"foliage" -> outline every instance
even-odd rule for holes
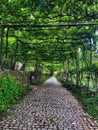
[[[88,93],[84,92],[86,91],[84,90],[81,95],[80,97],[79,94],[75,94],[76,96],[79,100],[79,102],[80,100],[83,105],[84,110],[88,112],[90,115],[94,117],[94,119],[98,121],[98,113],[97,115],[98,111],[98,94],[92,95],[94,94],[92,94],[88,96],[87,97]]]
[[[98,72],[98,61],[93,61],[92,65],[92,69],[94,72]]]
[[[17,83],[15,83],[11,77],[3,76],[2,78],[1,76],[0,83],[0,110],[4,111],[5,110],[12,104],[16,103],[18,99],[19,100],[20,99],[22,94],[24,91],[24,90],[21,84]]]
[[[75,97],[80,101],[83,106],[84,110],[90,114],[90,115],[94,117],[94,119],[98,121],[98,93],[96,94],[97,93],[92,93],[90,90],[88,94],[88,92],[86,86],[82,87],[82,88],[77,86],[77,87],[71,82],[67,80],[62,80],[61,83],[62,81],[62,85],[72,92]]]
[[[68,88],[72,90],[76,93],[81,92],[79,85],[84,84],[84,81],[89,91],[90,84],[93,84],[93,89],[98,89],[98,61],[97,63],[98,57],[97,53],[98,49],[98,37],[96,33],[97,26],[91,24],[98,24],[98,0],[66,0],[19,0],[1,0],[0,3],[0,62],[0,69],[4,68],[11,69],[12,63],[19,61],[25,64],[25,66],[29,66],[35,69],[36,73],[39,73],[40,69],[39,65],[41,64],[45,71],[50,72],[56,71],[63,72],[65,77],[69,80],[64,81],[64,83]],[[1,84],[0,91],[2,102],[5,106],[2,105],[2,110],[7,107],[6,102],[10,103],[9,98],[13,99],[13,103],[17,99],[21,92],[19,88],[17,84],[14,84],[13,80],[8,78],[3,77]],[[85,94],[86,89],[82,94],[86,95]],[[5,97],[6,94],[8,97],[6,100]],[[13,92],[17,96],[13,96]],[[67,24],[69,26],[63,26]],[[39,60],[39,63],[35,62]],[[75,83],[73,86],[73,82]],[[89,25],[82,25],[87,24]],[[80,24],[80,26],[77,25]],[[14,90],[17,89],[17,91]]]
[[[96,22],[98,10],[97,11],[98,6],[98,2],[96,0],[92,1],[94,2],[86,0],[84,3],[82,0],[78,1],[74,1],[68,0],[69,1],[61,0],[63,1],[55,0],[54,1],[48,0],[49,1],[43,0],[44,1],[38,0],[20,0],[22,1],[14,0],[5,0],[0,2],[0,22],[1,26],[0,29],[2,30],[3,25],[7,24],[12,26],[13,27],[6,26],[4,29],[4,34],[2,35],[1,30],[0,32],[0,36],[3,37],[2,42],[0,43],[1,48],[3,47],[2,53],[3,60],[20,61],[26,64],[32,60],[34,60],[38,59],[44,61],[44,60],[49,61],[57,60],[60,61],[65,61],[65,58],[71,54],[71,56],[74,55],[75,51],[76,51],[75,46],[84,45],[82,44],[88,45],[88,39],[93,36],[94,31],[95,33],[95,27],[86,26],[76,27],[64,27],[64,28],[57,26],[59,27],[32,27],[31,24],[37,25],[50,24],[65,24],[89,23],[89,21]],[[14,25],[19,25],[19,27],[15,27]],[[2,46],[1,44],[5,44]],[[23,26],[26,25],[26,27]],[[6,53],[6,58],[5,56]]]
[[[41,77],[40,82],[39,80],[39,85],[41,85],[47,80],[51,77],[50,76],[49,74],[43,74]]]

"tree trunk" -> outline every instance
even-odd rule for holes
[[[17,42],[14,55],[14,66],[16,64],[17,58],[18,46],[19,45],[18,42],[17,40]]]
[[[97,91],[98,87],[98,72],[95,72],[95,88]]]
[[[69,76],[69,59],[67,59],[66,62],[66,77],[68,80]]]
[[[88,88],[89,90],[90,79],[92,79],[92,41],[90,37],[90,60],[89,64],[88,77]]]
[[[18,46],[19,45],[17,41],[16,47],[14,52],[14,56],[12,61],[11,62],[10,68],[13,70],[15,69],[15,65],[17,60],[17,56]]]
[[[9,27],[7,28],[6,37],[6,52],[5,50],[6,56],[5,57],[7,60],[8,56],[8,39]]]
[[[78,46],[76,49],[76,85],[78,86],[80,82],[80,77],[79,64],[79,59],[78,50]]]
[[[0,49],[0,69],[2,69],[2,62],[3,50],[3,45],[4,39],[3,34],[4,36],[4,27],[2,27],[1,30],[1,36]]]

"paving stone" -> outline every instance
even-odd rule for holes
[[[35,93],[31,92],[23,99],[20,104],[16,105],[16,106],[15,110],[8,110],[9,116],[3,118],[3,119],[0,123],[0,130],[98,130],[98,123],[97,123],[86,113],[85,113],[80,104],[72,94],[64,88],[62,87],[60,83],[59,84],[55,78],[56,77],[52,77],[40,87],[37,89]]]

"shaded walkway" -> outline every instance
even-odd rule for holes
[[[98,124],[94,122],[90,116],[86,113],[85,114],[81,106],[77,101],[73,95],[72,97],[72,94],[64,88],[61,87],[60,83],[58,83],[54,76],[44,83],[42,87],[39,88],[35,93],[36,94],[31,93],[27,96],[24,99],[19,105],[17,105],[15,110],[11,110],[10,112],[10,116],[7,117],[3,119],[3,120],[0,124],[0,130],[98,130]]]

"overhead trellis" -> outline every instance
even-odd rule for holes
[[[98,24],[94,23],[85,23],[71,24],[44,24],[40,25],[36,24],[25,24],[27,23],[23,24],[25,23],[20,24],[16,23],[18,24],[0,24],[0,28],[1,27],[7,28],[5,27],[15,28],[20,27],[18,28],[27,27],[39,28],[43,28],[50,27],[48,28],[53,27],[59,27],[61,28],[64,27],[62,28],[67,27],[77,27],[90,26],[98,26]]]
[[[46,30],[57,30],[67,28],[67,29],[71,27],[76,27],[76,28],[80,27],[78,28],[83,27],[94,27],[96,29],[98,26],[98,24],[94,23],[80,23],[74,24],[76,23],[72,24],[38,24],[24,23],[11,23],[7,24],[0,24],[0,28],[12,28],[17,29],[21,31],[21,30],[30,32],[31,31]],[[63,39],[57,38],[53,38],[52,36],[52,39],[61,40],[63,40],[63,43],[65,39],[76,40],[85,39],[86,37],[87,36],[82,37],[84,36],[81,37],[81,36],[78,38],[74,38],[68,37],[64,39],[63,37]],[[36,36],[36,39],[41,40],[46,40],[44,38],[40,39],[42,38],[37,38]],[[14,37],[16,37],[15,35]]]
[[[24,23],[11,23],[7,24],[0,24],[0,27],[3,28],[9,28],[20,29],[18,30],[23,29],[25,31],[27,31],[29,28],[29,32],[31,29],[32,31],[36,30],[34,31],[46,29],[48,30],[59,29],[57,30],[61,29],[73,27],[79,28],[77,27],[81,28],[82,27],[92,27],[96,28],[97,24],[95,23],[80,23],[74,24],[76,23],[72,24],[40,24]],[[43,44],[44,42],[41,41],[44,41],[50,43],[63,43],[67,44],[71,42],[67,42],[63,40],[78,40],[87,38],[86,34],[85,36],[78,36],[77,38],[75,37],[70,37],[68,36],[64,38],[63,36],[63,38],[57,37],[52,36],[51,39],[53,40],[49,41],[51,42],[47,41],[47,37],[46,39],[42,38],[39,37],[38,39],[36,35],[35,38],[39,41],[35,42],[37,43],[36,46],[38,47],[38,46],[37,44],[40,43],[42,42]],[[23,41],[26,39],[23,40],[19,40],[21,39],[21,37],[17,37],[13,35],[13,37],[16,37],[17,41],[29,44],[30,46],[30,44],[34,45],[35,41],[34,43],[32,42]],[[58,48],[55,50],[62,51],[67,49],[58,49]],[[58,44],[54,45],[57,46],[57,45]],[[55,40],[57,41],[52,41]],[[55,33],[54,35],[56,35]],[[10,37],[9,35],[8,37]],[[49,38],[48,40],[50,40]]]

